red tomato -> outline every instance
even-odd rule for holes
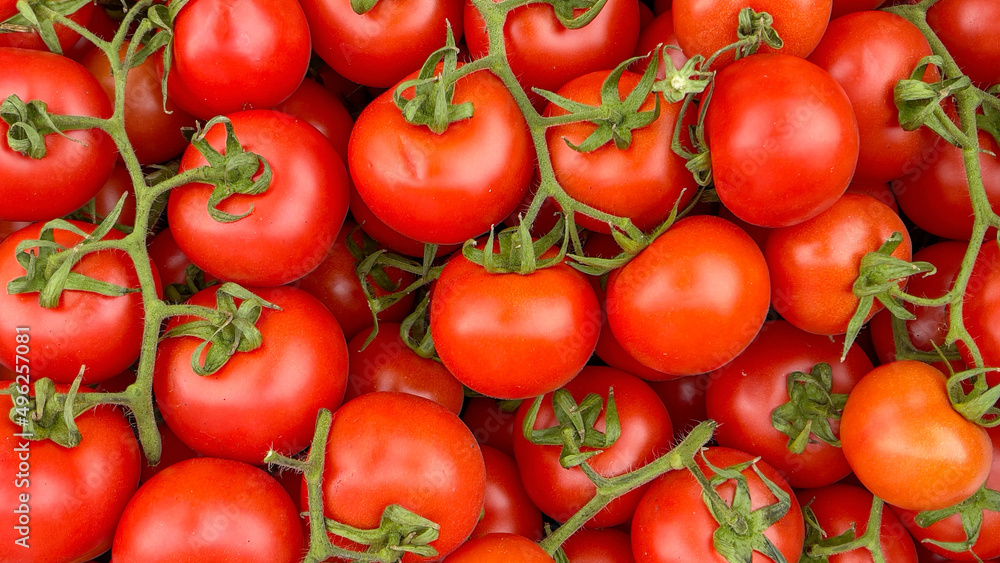
[[[342,0],[303,0],[302,5],[309,20],[316,53],[339,74],[351,81],[361,84],[385,88],[393,85],[412,72],[418,70],[432,52],[444,45],[446,36],[446,25],[450,25],[456,41],[463,35],[462,0],[410,0],[406,1],[380,0],[365,14],[355,14],[350,2]]]
[[[261,469],[237,461],[209,458],[197,458],[180,462],[162,471],[142,486],[126,507],[114,539],[112,557],[116,563],[191,563],[209,560],[236,560],[246,563],[295,563],[300,561],[305,542],[296,507],[281,485]]]
[[[893,89],[899,80],[908,79],[921,58],[932,54],[927,41],[916,27],[901,17],[887,12],[864,11],[848,14],[831,22],[829,28],[809,60],[828,71],[847,93],[857,117],[860,139],[860,149],[856,174],[856,180],[885,182],[903,176],[919,166],[923,147],[935,138],[935,134],[925,127],[915,131],[905,131],[899,126],[897,108],[893,100]],[[936,71],[925,72],[924,80],[931,82],[937,79]]]
[[[202,340],[192,336],[168,337],[159,346],[153,384],[157,404],[165,421],[183,442],[203,455],[232,459],[259,464],[270,449],[292,456],[307,447],[312,439],[317,413],[320,408],[336,409],[343,397],[347,378],[347,353],[345,341],[335,319],[318,300],[301,290],[289,287],[251,289],[258,297],[280,306],[280,311],[264,308],[256,324],[264,343],[254,351],[236,353],[214,374],[199,376],[191,368],[192,354]],[[215,307],[218,286],[213,286],[188,299],[188,304]],[[191,317],[175,317],[168,322],[167,330],[195,319]]]
[[[636,47],[635,56],[644,56],[648,54],[659,45],[668,46],[675,46],[665,51],[675,68],[680,69],[688,59],[679,47],[679,43],[673,28],[673,16],[669,9],[659,14],[655,19],[642,29]],[[660,69],[657,74],[657,79],[661,80],[665,77],[666,61],[661,58]],[[636,73],[645,70],[646,64],[641,65],[641,69],[636,69]]]
[[[584,528],[574,534],[561,546],[570,563],[634,563],[631,545],[631,539],[629,534],[617,529],[588,529]]]
[[[432,292],[430,308],[430,326],[436,350],[445,366],[463,384],[484,395],[506,399],[518,399],[532,397],[557,389],[578,374],[589,359],[595,347],[600,327],[600,308],[595,295],[584,275],[563,263],[524,275],[514,273],[490,274],[458,253],[445,266]]]
[[[782,227],[801,223],[829,208],[844,193],[854,173],[858,154],[858,128],[848,95],[826,71],[798,57],[782,53],[744,58],[720,71],[716,77],[705,123],[707,140],[711,150],[712,172],[719,199],[736,216],[752,224],[768,227]],[[752,89],[754,96],[745,95]]]
[[[672,562],[698,562],[726,563],[725,559],[715,551],[711,537],[719,526],[704,503],[702,488],[689,471],[681,469],[667,473],[653,482],[640,502],[633,520],[631,533],[633,553],[637,561],[661,563]],[[791,489],[774,469],[762,461],[756,461],[757,469],[790,496],[790,506],[787,513],[764,531],[763,535],[773,543],[788,561],[797,561],[802,549],[804,537],[804,525],[800,507]],[[752,511],[779,502],[751,467],[742,472],[747,481]],[[751,461],[754,457],[741,451],[720,447],[712,447],[703,451],[706,460],[721,468]],[[728,504],[735,491],[735,480],[729,479],[714,488]],[[698,463],[707,477],[711,478],[714,474],[698,456]],[[753,553],[754,563],[769,560],[759,553]]]
[[[635,376],[612,368],[589,366],[564,387],[578,403],[591,393],[601,395],[606,405],[610,388],[613,392],[621,427],[621,435],[615,443],[584,462],[604,477],[615,477],[647,464],[669,449],[673,436],[670,420],[665,407],[651,388]],[[521,432],[514,435],[514,451],[523,482],[530,497],[544,514],[563,523],[596,495],[596,487],[578,466],[567,470],[560,463],[561,446],[532,444]],[[585,525],[598,528],[618,525],[629,521],[646,487],[640,487],[612,501]],[[552,394],[547,394],[543,400],[533,428],[539,430],[559,425],[552,407]],[[532,402],[524,401],[518,411],[516,427],[521,429]],[[603,411],[593,428],[605,432],[605,415]]]
[[[13,47],[32,50],[49,51],[37,31],[33,29],[25,32],[8,32],[0,33],[0,47]],[[80,34],[61,23],[56,23],[54,29],[58,42],[64,53],[81,38]],[[87,25],[96,12],[104,10],[98,8],[97,2],[88,2],[72,13],[68,15],[68,19],[80,25]],[[0,0],[0,23],[17,14],[17,0]]]
[[[19,435],[23,429],[9,420],[7,413],[14,405],[9,397],[1,397],[0,409],[4,414],[0,423],[0,469],[6,477],[0,480],[2,527],[0,534],[0,560],[36,563],[55,561],[73,563],[89,560],[110,548],[120,518],[139,483],[140,453],[139,446],[124,412],[115,407],[99,406],[78,416],[75,421],[83,437],[82,443],[73,448],[65,448],[47,440],[32,442]],[[26,379],[33,381],[39,377],[33,371],[17,380],[24,392],[28,390]],[[57,391],[66,393],[69,386],[57,386]],[[81,386],[80,393],[86,393],[90,390]],[[14,332],[5,332],[12,341]]]
[[[324,504],[326,517],[350,526],[368,529],[376,528],[385,506],[396,504],[440,525],[438,538],[429,544],[439,556],[427,558],[408,553],[401,560],[406,563],[438,559],[452,552],[468,537],[478,522],[484,503],[486,479],[483,457],[472,435],[457,416],[433,401],[405,393],[377,392],[361,396],[345,404],[335,413],[327,445],[323,481]],[[341,545],[346,541],[334,539]]]
[[[507,563],[514,561],[521,563],[552,563],[553,559],[540,547],[530,540],[516,534],[494,533],[466,541],[462,546],[451,555],[445,559],[443,563]]]
[[[581,153],[566,144],[580,145],[598,128],[594,123],[580,122],[547,128],[546,137],[556,178],[569,195],[576,200],[613,215],[627,217],[641,230],[650,231],[665,220],[679,198],[681,209],[691,200],[697,189],[693,176],[685,167],[686,161],[669,149],[681,104],[671,104],[660,98],[660,115],[652,124],[632,132],[631,143],[627,149],[618,149],[612,141],[591,152]],[[560,96],[590,106],[601,106],[601,88],[611,71],[597,71],[573,79],[558,90]],[[618,82],[619,99],[624,99],[639,83],[641,75],[625,71]],[[599,232],[610,233],[610,226],[597,220],[576,214],[576,224]],[[546,116],[567,115],[567,111],[550,103],[544,112]],[[653,111],[657,94],[648,96],[639,111]]]
[[[400,325],[395,323],[380,323],[378,335],[362,350],[373,329],[364,329],[350,340],[348,346],[348,357],[349,373],[344,401],[348,401],[360,395],[377,391],[394,391],[413,394],[432,400],[446,407],[457,415],[461,412],[464,396],[464,389],[461,383],[439,362],[421,357],[408,347],[400,336]]]
[[[856,193],[868,195],[875,198],[889,207],[898,214],[899,212],[899,207],[890,184],[882,182],[859,182],[849,184],[846,191],[848,193]]]
[[[94,210],[99,219],[106,217],[114,208],[123,194],[127,194],[126,200],[116,223],[127,226],[134,226],[136,210],[136,200],[134,192],[134,186],[130,174],[122,161],[118,159],[107,181],[98,193],[93,197]],[[88,205],[81,210],[96,224],[100,221],[90,217]]]
[[[516,408],[512,411],[505,410],[495,399],[487,397],[470,397],[465,403],[461,417],[473,434],[479,444],[483,446],[491,446],[513,457],[513,438]]]
[[[13,151],[6,141],[9,125],[0,119],[0,174],[0,201],[4,202],[0,214],[0,220],[17,221],[47,220],[67,214],[79,208],[92,198],[105,183],[114,165],[117,150],[110,136],[98,129],[76,130],[44,136],[46,155],[38,160]],[[0,67],[6,70],[0,74],[0,101],[15,93],[25,103],[36,99],[45,102],[49,113],[107,118],[112,115],[112,106],[96,80],[82,65],[68,58],[42,51],[0,47]]]
[[[318,83],[308,78],[301,83],[296,91],[273,109],[298,117],[313,126],[329,139],[346,166],[348,159],[348,146],[350,134],[354,121],[341,99]]]
[[[993,447],[984,429],[965,419],[951,407],[942,373],[922,362],[898,361],[877,367],[862,379],[850,394],[842,415],[840,432],[843,451],[855,474],[869,491],[891,504],[913,510],[934,510],[950,506],[971,496],[984,482],[990,470]]]
[[[993,40],[994,32],[991,23],[1000,20],[1000,5],[990,0],[942,0],[932,5],[927,12],[927,22],[938,36],[964,72],[975,83],[984,88],[1000,82],[1000,46]]]
[[[150,465],[147,460],[143,460],[140,477],[140,483],[145,483],[164,469],[185,460],[201,456],[182,442],[165,423],[158,423],[157,427],[161,440],[161,457],[157,465]]]
[[[543,525],[541,512],[533,503],[525,490],[517,465],[512,457],[501,451],[488,446],[481,446],[485,464],[487,478],[483,516],[472,533],[473,538],[493,533],[512,533],[537,541],[543,538]]]
[[[408,256],[422,258],[424,253],[425,245],[424,243],[402,234],[388,226],[370,210],[356,190],[352,188],[350,195],[350,208],[351,214],[369,236],[391,251]],[[437,257],[445,256],[457,249],[461,245],[439,245],[436,252]]]
[[[853,284],[858,276],[861,260],[867,253],[875,251],[895,232],[903,234],[903,242],[891,253],[894,257],[909,261],[911,253],[910,238],[904,223],[892,210],[870,196],[846,193],[831,208],[812,219],[797,225],[774,230],[768,238],[764,251],[771,274],[771,297],[774,308],[783,318],[806,332],[831,335],[844,333],[859,304],[859,298],[853,294]],[[867,319],[884,307],[876,300],[868,314]]]
[[[1000,367],[1000,301],[1000,293],[997,289],[1000,285],[1000,247],[996,241],[992,240],[983,244],[977,259],[963,299],[963,321],[965,327],[981,352],[985,366]],[[974,366],[974,360],[960,341],[959,346],[963,353],[963,357],[967,365]]]
[[[250,110],[229,115],[235,134],[244,150],[256,153],[270,164],[273,174],[269,187],[260,195],[236,194],[219,203],[217,208],[233,215],[249,213],[246,217],[227,223],[217,221],[208,214],[207,207],[214,186],[201,183],[191,183],[171,191],[167,210],[170,228],[179,247],[190,260],[212,276],[246,285],[275,286],[298,279],[318,266],[335,242],[347,211],[349,192],[347,175],[331,143],[312,126],[284,113],[268,110]],[[208,164],[203,155],[192,145],[184,152],[180,172]],[[220,123],[210,129],[204,138],[215,150],[225,151],[225,127]],[[229,252],[219,252],[225,245],[235,250]]]
[[[874,10],[883,4],[886,0],[833,0],[831,16],[831,21],[849,13],[871,10]]]
[[[827,27],[832,7],[832,0],[797,0],[786,2],[771,0],[756,0],[749,2],[742,0],[675,0],[672,4],[675,31],[686,56],[690,57],[699,54],[707,58],[720,49],[737,41],[738,13],[745,7],[750,7],[759,12],[766,12],[774,18],[774,28],[783,40],[782,53],[800,57],[807,57],[819,42]],[[733,52],[729,51],[718,58],[712,69],[717,70],[733,62],[734,58]],[[774,49],[762,44],[757,53],[773,53]]]
[[[622,346],[639,361],[659,371],[679,375],[703,373],[722,366],[741,352],[754,338],[764,321],[769,305],[768,267],[755,243],[747,234],[728,221],[711,216],[692,216],[679,221],[624,267],[611,273],[607,286],[607,310],[609,326]]]
[[[813,437],[803,453],[797,454],[788,450],[788,436],[773,427],[771,417],[773,410],[790,401],[786,378],[794,371],[809,373],[818,363],[827,363],[832,369],[832,394],[847,394],[863,376],[873,368],[872,363],[857,345],[852,346],[844,363],[839,362],[843,346],[842,338],[834,339],[804,332],[783,321],[773,321],[764,325],[754,342],[730,363],[710,375],[711,383],[706,392],[706,410],[708,417],[720,423],[714,437],[720,445],[740,449],[759,456],[781,474],[795,488],[808,488],[829,485],[848,475],[852,471],[841,449]],[[839,422],[834,419],[829,422],[834,435],[838,434]]]
[[[675,442],[683,439],[691,429],[700,422],[708,419],[706,411],[706,391],[711,384],[711,371],[710,373],[688,376],[662,381],[648,381],[666,407],[670,416],[675,436]]]
[[[481,71],[464,76],[455,85],[454,104],[473,102],[474,117],[453,123],[440,135],[427,127],[408,124],[393,101],[393,91],[386,92],[366,107],[357,120],[349,145],[349,167],[357,192],[376,216],[392,229],[419,241],[442,244],[458,244],[483,233],[503,220],[518,204],[528,189],[534,166],[534,151],[524,118],[501,81],[489,72]]]
[[[150,259],[156,266],[164,285],[171,284],[184,284],[186,279],[186,271],[191,262],[178,247],[172,236],[170,229],[164,229],[152,238],[147,245],[147,251]]]
[[[253,108],[264,109],[271,108],[290,96],[298,87],[306,74],[311,52],[308,21],[299,3],[292,0],[193,0],[183,7],[173,21],[173,60],[168,83],[170,95],[177,105],[200,120]]]
[[[30,369],[33,379],[48,377],[59,383],[71,383],[82,367],[86,368],[83,375],[83,384],[98,382],[118,375],[132,364],[139,355],[144,324],[141,293],[133,293],[115,297],[77,290],[65,290],[55,308],[44,308],[39,303],[39,293],[10,294],[0,290],[0,333],[12,336],[0,340],[0,363],[13,370],[19,362],[18,344],[14,338],[18,327],[26,327],[31,331]],[[133,264],[125,253],[117,250],[103,250],[85,255],[73,268],[73,272],[127,288],[137,288],[139,283]],[[38,239],[43,224],[36,223],[13,234],[0,243],[0,287],[6,288],[11,280],[24,275],[25,269],[16,261],[15,248],[21,241]],[[54,233],[55,242],[69,248],[81,241],[81,237],[69,231],[57,229]],[[87,233],[95,231],[94,225],[77,221],[70,222]],[[112,229],[104,239],[120,239],[125,235]]]

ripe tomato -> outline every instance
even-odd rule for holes
[[[995,239],[984,243],[976,260],[963,300],[963,319],[964,325],[980,350],[985,366],[1000,367],[1000,311],[1000,293],[997,289],[1000,284],[1000,247]],[[973,358],[959,342],[966,365],[974,366]]]
[[[831,335],[844,333],[859,304],[859,298],[853,294],[853,284],[858,276],[861,260],[867,253],[875,251],[895,232],[903,234],[903,242],[891,253],[894,257],[909,261],[911,254],[910,238],[904,223],[891,209],[868,195],[845,194],[828,210],[801,224],[774,230],[768,238],[764,250],[771,276],[771,297],[774,308],[786,321],[807,332]],[[884,307],[876,300],[868,314],[867,319]]]
[[[847,93],[857,117],[860,139],[856,180],[885,182],[902,176],[920,165],[923,146],[937,136],[927,128],[906,132],[899,125],[897,108],[893,100],[893,89],[899,80],[908,78],[921,58],[932,54],[927,41],[915,26],[901,17],[887,12],[861,11],[834,20],[809,60],[828,71]],[[928,71],[923,78],[929,82],[937,79],[937,71]]]
[[[942,373],[922,362],[898,361],[877,367],[858,383],[850,394],[842,416],[840,429],[843,452],[857,477],[867,489],[890,504],[913,510],[934,510],[950,506],[971,496],[986,480],[992,461],[992,445],[985,430],[962,417],[951,407]]]
[[[553,559],[540,547],[530,540],[516,534],[502,533],[493,533],[466,541],[463,545],[451,555],[445,559],[443,563],[507,563],[514,561],[521,563],[552,563]]]
[[[98,129],[76,130],[44,136],[46,155],[38,160],[10,149],[7,140],[9,125],[4,121],[0,121],[0,171],[0,199],[5,203],[0,210],[0,220],[17,221],[47,220],[67,214],[79,208],[92,198],[105,183],[114,165],[117,150],[110,136]],[[0,67],[6,70],[0,74],[0,101],[15,93],[25,103],[36,99],[45,102],[49,113],[107,118],[112,115],[112,106],[94,77],[80,64],[68,58],[42,51],[0,47]]]
[[[436,134],[427,127],[408,124],[394,103],[392,89],[369,104],[358,118],[349,144],[349,166],[354,185],[364,202],[378,218],[395,231],[419,241],[440,244],[458,244],[483,233],[502,221],[519,203],[528,189],[534,166],[534,154],[528,129],[523,117],[503,83],[490,72],[480,71],[464,76],[455,85],[454,104],[472,102],[475,114],[470,118],[450,124],[444,133]],[[413,90],[408,90],[405,96],[413,96]]]
[[[679,441],[685,437],[692,428],[702,421],[708,420],[706,409],[706,390],[711,384],[711,373],[683,377],[662,381],[648,381],[666,407],[670,416],[675,436],[675,441]]]
[[[679,375],[703,373],[722,366],[736,356],[751,342],[763,323],[768,310],[770,293],[766,263],[756,245],[748,235],[730,222],[712,216],[692,216],[679,221],[624,267],[611,273],[607,286],[607,312],[609,325],[624,348],[639,361],[659,371]]]
[[[533,503],[525,489],[515,460],[507,454],[489,446],[481,446],[485,464],[487,478],[483,516],[472,533],[473,538],[492,533],[513,533],[537,541],[542,539],[543,535],[542,513]]]
[[[387,506],[396,504],[440,525],[439,537],[428,545],[438,550],[438,557],[423,558],[408,552],[401,560],[406,563],[438,559],[452,552],[468,537],[478,522],[484,503],[486,479],[483,457],[471,433],[456,415],[435,402],[409,394],[390,392],[376,392],[361,396],[345,404],[335,413],[327,445],[323,481],[325,517],[350,526],[367,529],[378,528],[380,516]],[[333,538],[341,546],[346,540]]]
[[[235,134],[244,150],[258,154],[270,164],[273,174],[269,187],[259,195],[235,194],[216,205],[221,211],[235,215],[251,212],[241,219],[226,223],[217,221],[208,214],[207,208],[213,185],[192,183],[170,191],[167,211],[171,231],[179,247],[192,262],[214,277],[247,285],[274,286],[298,279],[318,266],[333,245],[347,212],[349,193],[347,174],[330,142],[312,126],[287,114],[270,110],[249,110],[229,115]],[[203,155],[192,144],[185,152],[180,165],[180,172],[208,164]],[[225,151],[225,127],[219,122],[207,132],[205,139],[217,151]],[[220,247],[228,247],[230,251],[220,253]]]
[[[669,449],[673,432],[668,413],[656,394],[646,383],[631,374],[608,367],[589,366],[563,387],[579,404],[590,392],[600,395],[607,405],[610,388],[613,392],[621,427],[621,435],[615,443],[584,462],[604,477],[615,477],[647,464]],[[514,435],[514,452],[525,488],[533,501],[546,515],[563,523],[587,503],[596,493],[596,487],[579,467],[565,468],[559,462],[562,446],[533,444],[520,431]],[[597,528],[619,525],[629,520],[646,487],[641,487],[611,501],[585,525]],[[552,404],[552,394],[547,394],[543,399],[533,428],[539,430],[559,425]],[[515,427],[521,429],[532,401],[524,401],[518,411]],[[597,419],[594,429],[605,432],[605,410]]]
[[[0,33],[0,47],[9,47],[45,51],[50,51],[35,29],[24,32],[8,32]],[[54,29],[59,44],[64,54],[81,38],[80,34],[72,29],[60,23],[55,23]],[[72,21],[85,27],[97,11],[104,11],[94,2],[89,2],[84,4],[74,12],[66,16]],[[0,23],[19,13],[16,4],[17,0],[0,0]]]
[[[190,563],[209,560],[236,560],[247,563],[295,563],[300,561],[305,542],[296,507],[281,485],[263,470],[238,461],[210,458],[196,458],[177,463],[163,470],[143,485],[127,505],[115,535],[112,556],[116,563]]]
[[[350,195],[350,211],[352,216],[361,226],[362,230],[381,245],[393,252],[408,256],[422,258],[424,253],[425,245],[424,243],[402,234],[387,225],[370,210],[356,190],[352,187]],[[447,256],[461,245],[439,245],[436,252],[436,257]]]
[[[316,53],[339,74],[351,81],[364,85],[386,88],[400,81],[406,75],[419,69],[431,53],[445,44],[446,24],[450,26],[457,42],[463,33],[462,0],[379,0],[369,12],[362,14],[355,13],[350,2],[343,0],[302,0],[302,6],[309,21]]]
[[[174,19],[172,48],[173,56],[168,82],[170,96],[177,105],[200,120],[253,108],[264,109],[271,108],[290,96],[298,87],[306,74],[311,52],[308,21],[299,3],[292,0],[193,0],[185,5]]]
[[[645,56],[659,45],[677,47],[679,43],[673,28],[673,15],[669,9],[663,13],[659,14],[656,18],[642,29],[636,47],[635,56]],[[688,59],[680,48],[669,48],[665,52],[677,69],[681,68]],[[661,58],[660,69],[657,74],[657,79],[662,80],[665,76],[666,64],[665,60]],[[636,73],[645,70],[645,63],[640,69],[636,69]]]
[[[301,290],[289,287],[251,289],[258,297],[280,306],[280,311],[264,308],[256,324],[264,343],[254,351],[236,353],[215,373],[203,376],[196,374],[191,367],[192,355],[202,340],[192,336],[168,337],[159,346],[153,384],[157,404],[166,423],[183,442],[200,454],[260,464],[270,448],[289,456],[296,454],[308,446],[313,435],[317,413],[320,408],[335,409],[342,401],[347,379],[347,348],[335,319],[318,300]],[[214,308],[219,286],[213,286],[194,295],[187,303]],[[168,322],[167,330],[195,319],[188,317],[175,317]]]
[[[461,417],[473,434],[480,446],[491,446],[513,457],[513,438],[516,408],[510,411],[502,408],[500,403],[491,397],[470,397],[465,403]]]
[[[0,318],[0,334],[10,335],[0,341],[0,363],[11,369],[22,362],[14,336],[18,327],[26,327],[31,333],[30,368],[33,379],[48,377],[59,383],[71,383],[84,366],[83,384],[99,382],[120,374],[138,358],[144,325],[141,293],[132,293],[115,297],[77,290],[64,290],[55,308],[44,308],[39,303],[39,293],[8,294],[6,287],[10,281],[25,274],[25,270],[15,258],[15,248],[21,241],[38,239],[43,224],[35,223],[7,237],[0,245]],[[103,250],[85,255],[71,270],[76,273],[126,288],[138,288],[139,282],[133,264],[123,251]],[[69,231],[58,229],[54,231],[55,242],[69,249],[83,238]],[[93,232],[96,226],[83,222],[70,222],[87,233]],[[125,235],[112,229],[104,239],[120,239]]]
[[[273,109],[298,117],[313,126],[329,139],[346,166],[348,157],[348,146],[350,134],[354,121],[340,97],[334,94],[312,79],[305,78],[296,91]]]
[[[74,563],[87,560],[103,553],[110,547],[120,518],[139,483],[140,457],[139,446],[124,412],[115,407],[99,406],[78,416],[75,420],[84,440],[75,448],[65,448],[47,440],[32,442],[19,435],[23,430],[6,416],[13,404],[9,396],[0,397],[0,462],[0,469],[6,477],[0,480],[0,508],[2,512],[0,539],[0,560],[36,563],[56,561]],[[69,387],[61,384],[56,390],[65,393]],[[91,392],[87,387],[81,387],[80,393]],[[32,372],[29,379],[34,380],[37,376]],[[18,384],[25,384],[23,374]]]
[[[679,198],[681,209],[691,200],[698,188],[693,177],[685,167],[686,161],[670,149],[675,124],[680,112],[681,103],[671,104],[660,98],[660,115],[650,125],[633,131],[630,146],[622,151],[610,142],[592,152],[580,153],[567,144],[580,145],[598,128],[594,123],[580,122],[547,128],[546,137],[556,178],[569,195],[575,199],[612,215],[628,217],[641,230],[650,231],[666,219]],[[557,93],[564,98],[595,107],[601,105],[601,88],[611,71],[598,71],[575,78],[560,88]],[[619,97],[623,100],[641,80],[641,75],[625,71],[618,82]],[[577,213],[576,224],[599,232],[610,233],[609,225]],[[657,94],[647,96],[639,111],[653,111]],[[544,113],[548,116],[566,115],[567,111],[550,103]]]
[[[845,191],[853,176],[858,154],[858,127],[850,101],[844,91],[826,71],[800,58],[782,53],[747,57],[718,72],[706,116],[706,137],[711,151],[712,173],[719,198],[730,212],[749,223],[767,227],[782,227],[800,223],[829,208]]]
[[[430,309],[430,326],[437,352],[445,366],[463,384],[484,395],[506,399],[518,399],[532,397],[557,389],[575,376],[589,360],[597,341],[601,317],[597,299],[585,276],[564,262],[523,276],[515,273],[491,274],[458,253],[449,260],[432,290]]]
[[[571,563],[634,563],[630,534],[614,528],[604,529],[590,529],[584,528],[572,535],[562,546],[564,552]]]
[[[983,89],[1000,82],[1000,47],[992,40],[993,34],[991,23],[1000,20],[1000,5],[989,0],[943,0],[931,6],[927,13],[927,22],[939,37],[964,72],[975,83]]]

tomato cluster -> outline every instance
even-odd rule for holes
[[[140,0],[115,13],[92,1],[0,2],[0,376],[10,382],[0,402],[0,541],[0,562],[599,561],[964,561],[1000,559],[1000,377],[1000,220],[993,205],[1000,202],[1000,57],[990,30],[1000,12],[995,0],[927,0],[882,6],[879,0],[350,0]]]

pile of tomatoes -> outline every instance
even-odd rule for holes
[[[839,561],[938,562],[1000,559],[1000,436],[996,366],[1000,366],[1000,161],[1000,53],[991,28],[1000,17],[998,0],[926,0],[881,7],[882,0],[655,0],[176,0],[99,4],[85,0],[0,2],[0,376],[6,380],[0,424],[0,562],[588,561]]]

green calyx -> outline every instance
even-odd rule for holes
[[[51,440],[65,447],[74,447],[80,444],[82,437],[75,422],[75,417],[79,415],[75,403],[82,378],[82,372],[74,381],[68,393],[64,394],[57,393],[53,381],[47,377],[34,382],[34,397],[29,396],[27,385],[20,386],[14,382],[0,393],[10,395],[13,405],[9,413],[10,420],[22,428],[21,433],[24,438],[31,440]]]
[[[680,69],[676,68],[666,49],[680,49],[674,45],[663,47],[662,56],[665,63],[665,78],[654,83],[651,91],[661,93],[668,103],[677,103],[682,101],[689,95],[696,95],[706,91],[715,73],[701,70],[705,59],[702,55],[696,55],[686,61]]]
[[[820,441],[840,448],[840,441],[831,428],[830,420],[839,420],[848,395],[832,393],[832,370],[829,364],[819,363],[808,373],[795,371],[787,375],[787,388],[789,401],[774,409],[771,414],[772,427],[789,437],[787,447],[792,453],[802,454],[808,444]]]
[[[561,445],[560,464],[565,468],[577,467],[614,444],[620,436],[621,428],[615,401],[613,388],[609,388],[606,409],[604,399],[596,393],[588,394],[579,404],[566,389],[556,390],[552,397],[553,411],[558,422],[556,426],[543,429],[534,428],[544,395],[537,397],[532,404],[523,422],[522,429],[525,438],[535,445]],[[594,426],[603,410],[605,414],[605,432],[598,431]]]
[[[1000,398],[1000,385],[989,387],[984,377],[987,373],[999,371],[997,368],[988,367],[984,368],[974,368],[953,374],[949,378],[946,385],[950,400],[954,409],[966,419],[980,426],[991,427],[1000,425],[1000,409],[996,406]],[[967,392],[966,387],[971,382],[971,388]]]
[[[464,257],[473,263],[483,266],[488,273],[513,273],[528,275],[539,269],[554,266],[564,261],[569,239],[568,224],[564,218],[560,219],[550,232],[535,241],[530,233],[529,226],[523,222],[516,227],[506,229],[497,234],[491,231],[482,249],[477,248],[476,241],[472,240],[466,242],[462,249]],[[559,252],[548,258],[539,258],[548,250],[561,240]]]
[[[970,79],[964,75],[930,84],[920,80],[929,66],[941,68],[944,63],[942,57],[935,55],[922,58],[909,78],[901,80],[895,85],[893,93],[898,112],[898,118],[901,128],[911,131],[925,125],[951,144],[961,148],[971,142],[946,113],[941,104],[946,99],[972,86]]]
[[[389,505],[383,511],[378,528],[369,530],[354,528],[328,519],[325,526],[328,532],[368,547],[364,561],[376,561],[387,563],[399,561],[405,554],[410,553],[423,557],[435,557],[438,553],[430,544],[438,538],[440,526],[434,522],[418,515],[398,505]]]
[[[67,17],[94,0],[18,0],[16,4],[18,12],[17,14],[0,23],[0,33],[13,32],[26,32],[32,30],[36,30],[46,46],[52,53],[63,54],[54,26],[58,22],[60,17]]]
[[[607,0],[550,0],[555,14],[560,23],[567,29],[580,29],[595,19],[607,2]]]
[[[195,133],[190,143],[207,159],[209,180],[215,187],[208,200],[208,213],[214,220],[225,223],[239,220],[251,214],[254,207],[252,202],[246,212],[236,215],[220,210],[218,205],[234,194],[258,195],[266,191],[270,184],[272,173],[271,167],[265,159],[256,153],[245,151],[235,135],[231,121],[223,116],[218,116],[208,121],[203,128]],[[205,139],[206,134],[214,125],[222,123],[226,130],[225,153],[217,152]]]
[[[768,12],[758,12],[748,7],[741,10],[738,16],[738,23],[737,34],[739,42],[736,48],[736,59],[738,59],[755,54],[762,44],[780,50],[783,46],[783,41],[777,32],[773,28],[774,18]]]
[[[457,105],[453,104],[455,82],[465,74],[458,69],[457,55],[459,51],[455,44],[454,36],[449,23],[447,30],[446,46],[432,53],[425,62],[415,79],[405,81],[397,86],[393,94],[393,100],[402,113],[406,121],[412,125],[425,126],[438,135],[443,134],[450,124],[470,118],[475,114],[472,102],[467,102]],[[407,99],[402,94],[411,88],[415,91],[412,98]],[[439,74],[434,74],[440,60],[442,68]]]
[[[165,333],[163,338],[190,336],[203,340],[192,353],[190,365],[195,374],[202,376],[213,374],[223,367],[235,353],[253,351],[262,345],[263,337],[256,325],[264,307],[280,311],[280,307],[257,296],[248,290],[234,283],[228,282],[221,285],[216,294],[216,309],[206,310],[206,317],[213,317],[188,322],[177,326]],[[237,306],[236,299],[240,299],[241,303]]]
[[[40,100],[23,101],[15,94],[11,94],[0,105],[0,118],[9,125],[6,137],[7,143],[11,150],[33,159],[42,159],[46,154],[46,150],[44,137],[49,134],[55,133],[73,141],[80,142],[65,135],[47,111],[47,104]]]
[[[921,512],[916,515],[915,521],[918,526],[925,528],[956,514],[960,516],[964,533],[966,537],[965,541],[953,542],[946,542],[929,539],[923,541],[955,553],[968,552],[975,555],[972,549],[979,538],[983,520],[983,511],[1000,512],[1000,492],[986,488],[985,483],[977,492],[967,499],[953,506],[938,510]]]
[[[806,536],[801,563],[827,563],[830,556],[860,549],[868,550],[873,563],[887,563],[881,547],[881,523],[884,503],[879,497],[873,497],[872,505],[864,534],[857,536],[853,523],[848,530],[834,537],[829,537],[819,524],[815,514],[809,506],[804,506],[802,510],[806,525]]]

